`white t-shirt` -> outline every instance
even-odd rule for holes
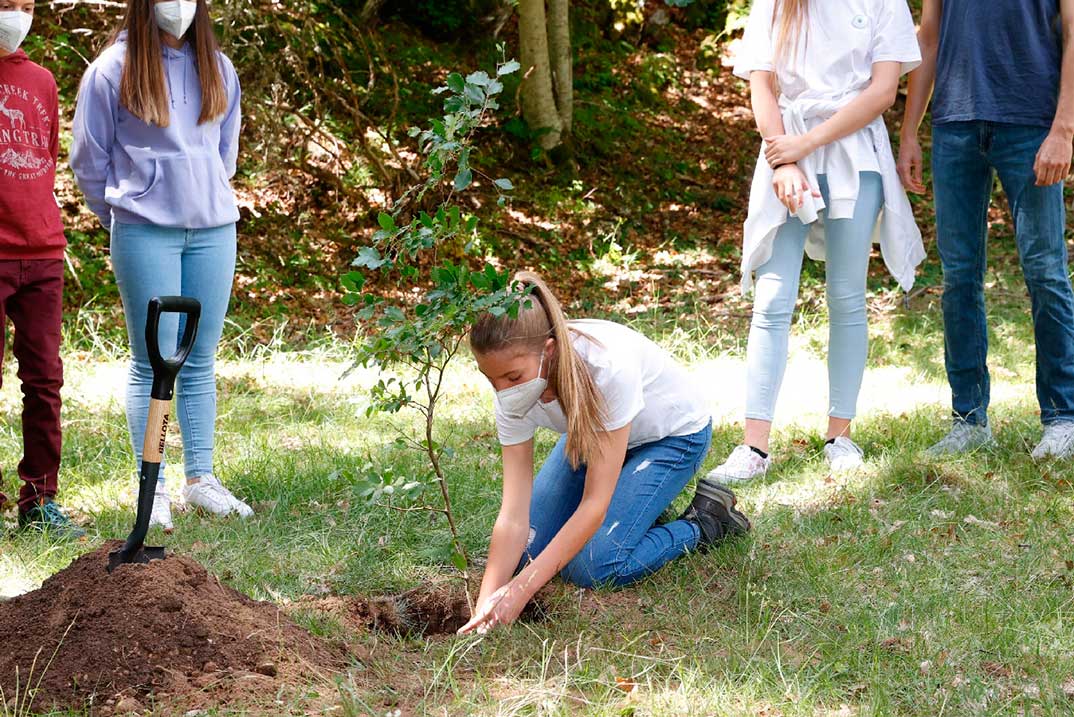
[[[773,19],[774,0],[754,0],[745,34],[737,50],[733,74],[747,80],[753,71],[776,72],[785,132],[799,136],[827,120],[870,85],[874,62],[900,62],[902,74],[921,64],[914,22],[906,0],[827,0],[809,3],[808,19],[799,36],[796,54],[776,66],[774,41],[777,31]],[[905,290],[913,285],[915,268],[925,257],[920,233],[897,173],[884,118],[878,116],[869,126],[820,148],[798,163],[815,189],[817,173],[827,175],[831,205],[816,199],[816,210],[828,209],[819,219],[799,213],[800,220],[812,224],[806,250],[813,259],[824,260],[823,218],[851,218],[859,190],[859,172],[877,172],[882,176],[885,202],[875,236],[889,270]],[[749,213],[744,228],[743,265],[743,291],[752,286],[752,273],[769,259],[776,232],[789,216],[771,188],[773,172],[763,157],[763,143],[752,183]]]
[[[668,353],[640,333],[616,323],[599,320],[575,320],[569,324],[586,335],[574,334],[572,344],[590,372],[597,389],[604,399],[606,412],[605,431],[614,431],[630,423],[629,448],[657,441],[667,437],[690,435],[703,429],[711,422],[711,415],[701,398],[701,393],[693,388],[688,374]],[[516,445],[532,439],[538,426],[563,434],[567,428],[567,420],[557,399],[546,404],[540,401],[519,421],[503,415],[498,400],[494,400],[499,439],[502,445]]]
[[[871,83],[873,63],[887,61],[901,62],[903,75],[921,64],[914,22],[906,0],[825,0],[809,3],[807,25],[801,29],[795,61],[787,61],[776,71],[773,20],[774,0],[754,0],[744,37],[738,48],[733,73],[747,81],[751,71],[775,71],[781,94],[791,100],[802,98],[836,99],[845,94],[859,92]]]

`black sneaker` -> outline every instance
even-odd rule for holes
[[[698,547],[698,551],[703,551],[722,540],[733,536],[744,535],[752,527],[746,516],[735,508],[737,500],[731,489],[723,485],[702,478],[698,483],[693,501],[680,518],[696,524],[699,528],[701,537]]]
[[[44,498],[28,510],[20,512],[18,520],[20,527],[48,533],[58,538],[77,539],[85,536],[87,532],[75,524],[66,516],[61,507],[50,498]]]

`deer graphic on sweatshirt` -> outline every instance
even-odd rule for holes
[[[25,128],[25,118],[24,113],[20,110],[7,108],[6,103],[7,97],[3,98],[0,98],[0,114],[4,115],[8,120],[12,128],[18,127]]]

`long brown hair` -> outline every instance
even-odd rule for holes
[[[126,13],[123,22],[113,38],[113,44],[121,31],[126,31],[126,55],[120,85],[119,102],[133,115],[150,124],[166,128],[170,123],[170,113],[162,60],[163,44],[160,31],[155,20],[152,0],[128,0]],[[213,28],[206,0],[197,0],[195,19],[184,36],[194,49],[201,91],[201,108],[198,123],[203,124],[221,117],[227,110],[227,98],[218,58],[219,47]]]
[[[809,0],[776,0],[773,7],[773,15],[772,19],[774,34],[776,65],[784,65],[790,58],[791,62],[797,55],[798,49],[809,13]]]
[[[566,456],[575,468],[598,457],[602,448],[601,437],[605,424],[605,403],[586,365],[573,347],[571,334],[586,335],[569,326],[561,306],[544,281],[536,273],[520,272],[513,277],[516,283],[529,290],[528,298],[522,298],[517,317],[484,315],[470,329],[470,347],[475,354],[484,354],[514,347],[535,353],[542,351],[548,338],[553,338],[556,345],[555,355],[549,365],[548,382],[556,394],[567,420]]]

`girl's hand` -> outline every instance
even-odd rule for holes
[[[805,175],[795,163],[781,166],[775,170],[773,177],[773,188],[779,200],[788,210],[791,214],[795,214],[803,203],[806,193],[811,193],[813,197],[821,197],[819,191],[811,188]]]
[[[511,582],[499,589],[480,605],[468,623],[459,629],[457,634],[467,634],[475,631],[479,634],[484,634],[490,629],[498,625],[509,625],[516,619],[525,606],[527,600],[523,590]]]
[[[794,163],[809,155],[816,149],[808,135],[791,135],[786,134],[765,138],[765,157],[771,167],[775,168],[782,165]]]

